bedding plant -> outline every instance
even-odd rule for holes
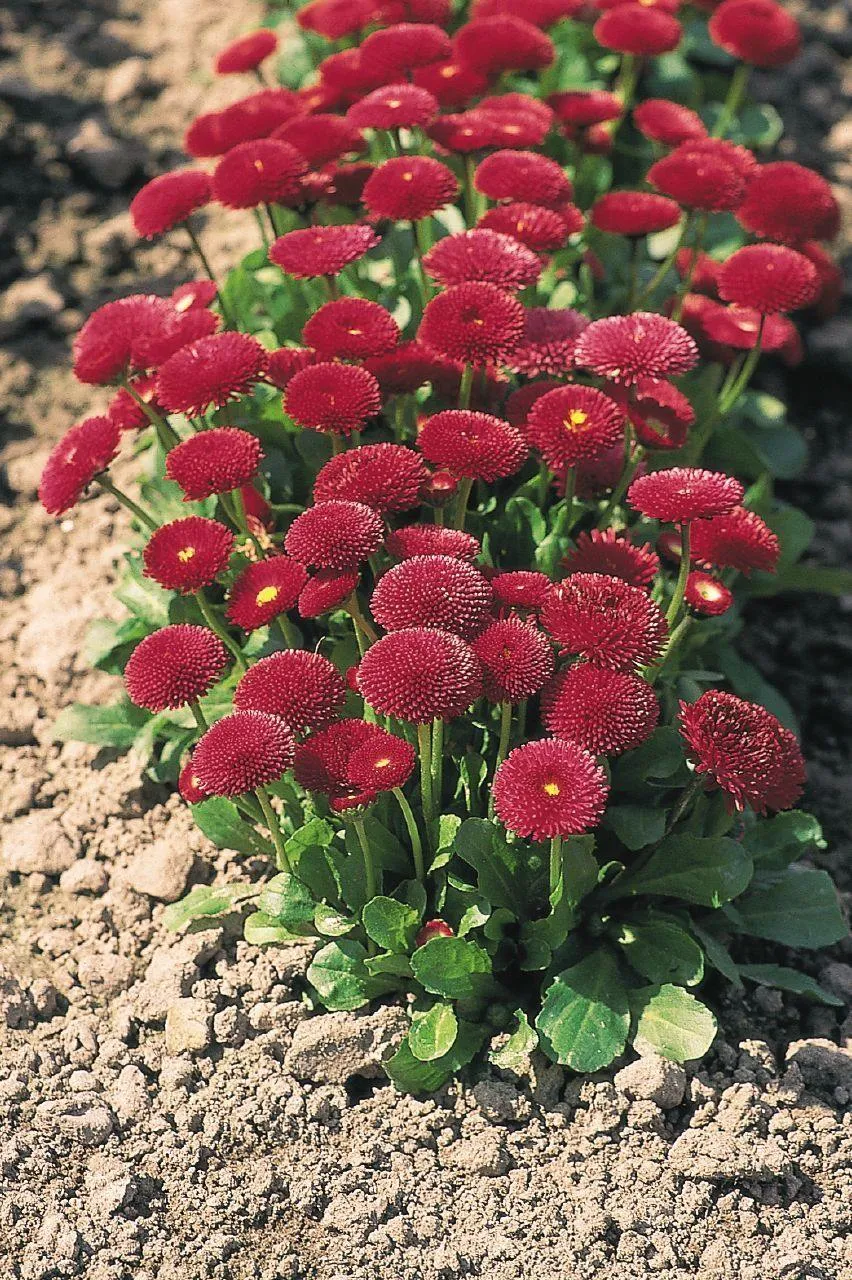
[[[445,0],[311,0],[277,37],[281,13],[219,54],[215,72],[236,77],[238,101],[194,120],[184,142],[193,164],[149,181],[130,205],[139,237],[189,236],[206,274],[165,297],[139,294],[107,303],[89,317],[73,344],[76,376],[114,393],[106,413],[73,426],[48,460],[39,493],[49,513],[64,516],[91,487],[127,506],[134,532],[118,594],[129,616],[95,628],[88,648],[96,666],[124,675],[126,698],[114,706],[68,708],[55,733],[140,752],[153,779],[174,783],[210,839],[270,867],[262,880],[197,886],[167,914],[176,929],[240,910],[246,939],[261,946],[315,938],[305,997],[318,1007],[352,1011],[382,998],[406,1001],[410,1030],[385,1069],[401,1090],[432,1091],[481,1053],[510,1068],[535,1048],[580,1073],[604,1067],[631,1045],[681,1061],[701,1057],[716,1033],[714,1015],[695,993],[710,972],[834,1002],[804,971],[765,961],[757,939],[810,949],[837,942],[847,931],[829,875],[800,862],[823,843],[816,820],[796,808],[805,775],[788,702],[736,653],[744,600],[784,589],[848,590],[846,577],[801,562],[812,528],[773,488],[806,465],[803,444],[778,401],[749,387],[763,355],[796,363],[802,347],[791,311],[831,311],[840,277],[825,244],[837,233],[838,205],[819,174],[769,155],[780,131],[773,111],[747,102],[750,67],[782,66],[799,51],[798,25],[774,0],[612,2],[478,0],[464,13]],[[258,247],[230,271],[208,265],[198,216],[213,203],[256,223]],[[111,466],[120,453],[138,462],[139,494],[119,489]]]

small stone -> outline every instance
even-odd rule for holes
[[[38,1018],[48,1020],[53,1017],[57,1010],[58,992],[51,982],[43,978],[39,978],[32,982],[29,989],[33,1007]]]
[[[501,1136],[493,1131],[486,1131],[451,1143],[440,1151],[440,1162],[444,1168],[471,1174],[477,1174],[485,1176],[499,1176],[506,1172],[509,1162]]]
[[[133,979],[133,964],[127,957],[112,953],[85,952],[78,961],[77,976],[79,984],[91,995],[108,999],[113,997],[130,986]]]
[[[0,860],[7,870],[26,875],[37,873],[49,876],[58,876],[71,867],[77,856],[77,850],[58,822],[49,810],[34,810],[7,825],[0,848]]]
[[[146,1079],[142,1071],[134,1065],[128,1065],[121,1070],[108,1095],[110,1104],[119,1120],[125,1123],[139,1118],[146,1114],[150,1106]]]
[[[212,1023],[214,1008],[211,1002],[189,997],[176,1001],[167,1012],[165,1026],[165,1040],[167,1052],[174,1057],[184,1053],[195,1053],[204,1051],[210,1046],[212,1037]]]
[[[62,890],[74,894],[91,894],[96,895],[105,891],[109,882],[107,873],[103,865],[93,859],[83,858],[78,860],[60,875],[59,886]]]
[[[229,1006],[214,1015],[213,1021],[213,1032],[215,1041],[220,1044],[232,1047],[242,1044],[246,1037],[248,1026],[248,1021],[243,1013],[234,1006]]]
[[[117,138],[107,132],[97,119],[91,117],[81,123],[66,144],[66,154],[71,161],[99,186],[112,190],[122,188],[139,168],[142,154],[138,144]]]
[[[194,861],[194,853],[184,843],[179,844],[164,837],[134,856],[127,874],[127,882],[133,890],[164,902],[174,902],[183,895]]]
[[[631,1098],[650,1101],[662,1109],[667,1110],[679,1106],[683,1100],[687,1079],[683,1067],[653,1053],[641,1057],[618,1072],[613,1079],[617,1090]]]
[[[65,1098],[43,1102],[36,1109],[37,1122],[41,1127],[57,1133],[78,1145],[91,1148],[102,1145],[112,1134],[114,1127],[114,1117],[109,1108],[92,1096],[77,1095],[72,1098]]]
[[[0,1025],[4,1025],[12,1029],[23,1029],[32,1025],[35,1015],[32,999],[15,975],[4,965],[0,962]]]
[[[678,1138],[669,1151],[669,1168],[692,1180],[722,1181],[739,1179],[769,1182],[782,1178],[793,1171],[792,1161],[776,1142],[759,1140],[752,1135],[740,1136],[708,1126],[700,1129],[689,1129]]]
[[[830,962],[825,967],[820,976],[825,986],[834,994],[848,1003],[852,1005],[852,966],[839,962]]]
[[[308,1019],[298,1024],[285,1060],[287,1068],[299,1079],[341,1084],[354,1075],[377,1079],[382,1073],[381,1062],[406,1031],[407,1020],[402,1010],[387,1006],[368,1014],[336,1012]]]
[[[787,1051],[786,1058],[788,1063],[798,1068],[804,1081],[808,1087],[818,1092],[840,1088],[852,1089],[852,1053],[840,1048],[830,1040],[817,1038],[792,1042]]]

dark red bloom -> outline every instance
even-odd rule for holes
[[[589,323],[588,317],[570,308],[551,309],[544,307],[531,307],[526,309],[524,333],[520,346],[510,356],[507,363],[510,368],[529,377],[535,377],[539,375],[564,373],[573,367],[573,358],[577,340]]]
[[[291,204],[298,196],[301,189],[301,179],[307,170],[306,162],[299,151],[287,142],[268,138],[262,138],[240,143],[230,149],[218,163],[212,178],[212,194],[218,202],[231,209],[246,209],[269,203]]]
[[[576,573],[554,588],[545,604],[542,615],[542,624],[566,653],[579,654],[593,664],[621,671],[631,671],[658,659],[667,638],[668,630],[662,611],[642,589],[629,585],[620,578],[594,573]]]
[[[633,121],[637,129],[647,138],[667,146],[675,147],[684,142],[708,136],[706,127],[697,113],[689,108],[668,99],[646,99],[633,109]]]
[[[324,363],[323,357],[311,348],[294,346],[281,348],[268,353],[265,378],[268,382],[282,390],[286,389],[293,377],[302,370],[317,364]]]
[[[278,48],[278,38],[272,30],[262,28],[235,39],[219,52],[214,62],[214,71],[221,75],[245,72],[254,70]]]
[[[475,0],[472,9],[472,16],[478,19],[482,18],[509,15],[522,18],[538,27],[547,28],[564,18],[574,16],[583,6],[583,0]]]
[[[483,282],[495,285],[506,291],[515,291],[535,283],[541,273],[541,263],[537,256],[514,238],[485,228],[476,228],[465,232],[443,237],[423,258],[424,270],[434,279],[446,287],[469,282]]]
[[[274,129],[291,117],[302,112],[303,108],[299,95],[283,87],[262,90],[236,102],[222,110],[200,115],[191,125],[184,138],[184,148],[188,154],[196,158],[221,156],[240,143],[268,137]]]
[[[453,929],[443,920],[436,918],[425,923],[415,937],[415,947],[419,948],[423,946],[434,938],[441,937],[451,937],[455,936]]]
[[[747,182],[740,172],[723,157],[712,152],[695,148],[693,143],[686,142],[651,166],[647,176],[648,182],[686,208],[717,212],[736,209],[741,203],[746,190]]]
[[[557,162],[536,152],[506,149],[492,154],[481,161],[475,172],[474,183],[477,190],[491,200],[500,201],[524,200],[533,204],[550,206],[571,200],[572,186],[563,169]]]
[[[535,626],[516,617],[510,617],[493,622],[472,641],[472,647],[483,668],[483,692],[488,701],[517,703],[536,694],[552,674],[554,662],[552,647],[548,638]]]
[[[796,246],[798,251],[808,257],[815,267],[819,278],[820,290],[816,305],[817,314],[821,319],[833,316],[839,308],[844,288],[844,272],[832,256],[817,241],[808,241]]]
[[[747,574],[751,571],[776,572],[780,552],[780,544],[776,535],[757,513],[738,506],[727,512],[696,524],[692,528],[691,556],[695,562],[718,569],[731,568]]]
[[[248,432],[231,426],[210,429],[195,435],[175,446],[167,455],[165,470],[167,478],[178,484],[184,492],[184,501],[196,501],[240,487],[255,475],[263,455],[259,440]]]
[[[838,204],[828,183],[816,172],[790,161],[780,161],[760,166],[752,178],[745,199],[736,212],[737,218],[747,230],[758,236],[795,246],[806,240],[831,240],[837,235],[840,220]]]
[[[296,517],[285,538],[285,550],[295,559],[306,565],[338,570],[353,569],[381,547],[384,536],[384,526],[380,516],[373,510],[362,503],[336,500],[328,500],[316,504]]]
[[[598,825],[605,809],[609,788],[604,771],[589,752],[572,742],[554,739],[526,743],[512,751],[496,772],[493,787],[494,806],[498,817],[505,826],[519,836],[542,840],[578,835]]]
[[[459,28],[454,39],[455,54],[462,63],[487,76],[495,76],[510,70],[540,70],[550,65],[555,56],[553,42],[537,27],[520,17],[509,14],[503,14],[488,18],[476,18]]]
[[[292,231],[274,241],[269,252],[269,259],[292,277],[300,279],[337,275],[346,266],[358,260],[380,243],[380,239],[369,225],[356,223],[346,225],[318,226]]]
[[[743,485],[733,477],[699,468],[675,467],[667,470],[651,472],[634,480],[630,486],[627,496],[628,503],[648,518],[666,522],[683,523],[706,519],[729,512],[742,500]]]
[[[521,342],[524,326],[524,309],[517,299],[492,284],[471,282],[450,287],[427,303],[418,332],[418,339],[449,358],[474,365],[492,364],[505,361]]]
[[[649,448],[672,449],[681,447],[685,441],[689,428],[695,420],[695,412],[689,400],[673,384],[661,379],[645,378],[639,380],[634,390],[634,398],[627,404],[628,416],[640,443]]]
[[[490,615],[493,598],[490,586],[480,571],[468,562],[446,555],[422,555],[405,559],[382,576],[374,589],[371,601],[371,611],[377,623],[390,633],[417,626],[436,627],[468,639],[479,633],[487,623]]]
[[[144,409],[130,392],[122,387],[113,396],[107,410],[108,415],[121,432],[143,429],[150,425],[150,420]],[[139,375],[130,383],[136,396],[155,411],[159,408],[155,396],[156,375]]]
[[[358,685],[363,697],[377,711],[403,721],[426,724],[436,718],[449,719],[463,713],[481,695],[482,681],[480,665],[469,645],[457,635],[436,628],[416,627],[389,633],[370,647],[359,666]]]
[[[88,318],[73,341],[74,374],[81,382],[99,385],[115,382],[130,372],[138,371],[146,367],[136,357],[134,348],[139,334],[161,326],[169,312],[174,310],[166,300],[152,295],[131,295],[105,304],[94,311]]]
[[[526,442],[518,431],[502,420],[488,414],[467,410],[446,410],[427,419],[420,432],[418,444],[425,458],[436,466],[445,467],[456,476],[473,478],[489,483],[518,471],[525,461],[528,451]]]
[[[347,113],[347,120],[357,128],[386,129],[425,127],[439,112],[439,102],[427,89],[406,83],[388,85],[374,90],[352,106]]]
[[[530,411],[536,402],[547,393],[562,386],[561,382],[554,378],[544,378],[537,381],[524,384],[509,395],[504,408],[504,414],[509,423],[517,428],[526,439],[527,436],[527,422]]]
[[[391,159],[378,166],[369,177],[363,191],[363,202],[371,218],[378,220],[386,219],[415,221],[428,217],[455,200],[459,190],[457,178],[448,167],[430,156],[404,156]]]
[[[241,573],[231,587],[226,614],[232,623],[248,631],[267,625],[277,616],[294,608],[309,577],[302,564],[284,555],[276,555],[262,561],[251,564]]]
[[[551,470],[574,467],[581,459],[599,456],[623,437],[625,420],[623,409],[610,398],[594,388],[574,384],[552,390],[537,400],[530,411],[527,421],[526,434],[530,445],[539,451]]]
[[[267,363],[267,353],[256,339],[246,334],[234,332],[224,332],[203,338],[179,350],[164,363],[157,378],[157,399],[168,411],[185,413],[190,416],[199,416],[212,407],[221,408],[230,400],[247,392],[264,374]]]
[[[301,155],[311,170],[315,170],[348,154],[362,152],[366,145],[363,135],[349,120],[329,113],[317,113],[311,115],[297,116],[287,121],[274,131],[273,138],[289,144]]]
[[[300,615],[304,618],[313,618],[332,611],[343,605],[356,589],[359,579],[358,568],[344,570],[322,569],[309,578],[299,597],[298,606]]]
[[[388,311],[377,303],[356,297],[345,297],[325,303],[307,322],[303,330],[303,340],[328,359],[362,359],[381,355],[393,351],[400,339],[400,329]]]
[[[676,225],[681,217],[681,210],[676,202],[663,196],[641,191],[618,191],[605,194],[596,201],[590,213],[590,222],[599,230],[613,234],[635,237],[644,236],[665,230]]]
[[[733,595],[726,585],[711,575],[695,569],[688,574],[684,595],[684,602],[697,613],[708,616],[718,616],[726,613],[733,603]]]
[[[579,226],[569,223],[562,212],[523,202],[512,202],[488,210],[479,220],[477,226],[510,236],[536,253],[551,252],[563,247],[571,235],[582,229],[582,215]]]
[[[209,176],[202,171],[189,169],[165,174],[154,178],[139,191],[130,204],[130,215],[138,235],[149,238],[159,235],[184,222],[196,211],[208,203],[211,198],[211,182]]]
[[[501,145],[499,121],[478,107],[461,113],[444,115],[433,122],[427,130],[428,136],[444,150],[460,154],[466,154]],[[519,134],[521,129],[518,124]]]
[[[364,363],[377,379],[385,395],[409,394],[430,382],[436,394],[452,398],[457,395],[460,383],[461,369],[458,364],[447,359],[417,340],[402,342],[391,354],[373,358]]]
[[[192,769],[202,790],[211,795],[235,796],[257,789],[279,779],[294,761],[295,742],[291,729],[278,717],[258,711],[237,711],[216,722],[199,740],[192,757]]]
[[[722,264],[703,252],[696,252],[689,247],[678,251],[675,260],[675,266],[680,276],[685,279],[690,274],[690,290],[695,293],[705,294],[711,297],[716,297],[718,293],[718,274]]]
[[[218,318],[211,312],[202,308],[189,308],[181,310],[165,299],[158,299],[161,305],[156,311],[148,314],[132,336],[130,345],[131,367],[141,369],[154,369],[162,366],[170,357],[193,343],[215,334],[218,326]]]
[[[502,608],[519,609],[537,612],[542,608],[553,586],[552,582],[545,574],[535,571],[522,570],[498,573],[490,578],[495,604]]]
[[[614,489],[622,474],[624,467],[624,445],[619,443],[597,457],[583,460],[574,469],[576,496],[582,499],[599,496],[602,492]],[[556,474],[555,483],[558,492],[564,494],[568,472],[563,471]],[[643,460],[638,465],[636,474],[644,474],[648,464]]]
[[[381,735],[372,735],[353,750],[348,761],[348,775],[353,785],[367,791],[376,792],[392,790],[404,785],[412,774],[416,761],[415,749],[405,740],[382,730]]]
[[[405,783],[414,766],[415,753],[408,743],[390,734],[379,726],[362,720],[347,719],[332,724],[312,734],[297,747],[294,764],[294,777],[306,789],[340,799],[348,798],[356,803],[380,790],[387,790]],[[354,774],[368,778],[370,782],[358,783]]]
[[[447,470],[436,470],[431,473],[421,489],[421,498],[424,504],[440,509],[446,506],[458,492],[459,480]]]
[[[239,710],[257,710],[280,717],[297,733],[329,723],[344,704],[346,693],[345,681],[332,663],[321,654],[295,649],[275,653],[255,663],[241,678],[234,692],[234,706]]]
[[[659,704],[652,688],[647,682],[629,672],[617,671],[580,662],[556,675],[542,693],[542,717],[545,727],[558,738],[570,740],[584,747],[595,755],[616,755],[639,746],[650,736],[657,724],[660,712]]]
[[[405,560],[415,557],[429,556],[452,557],[459,560],[472,561],[480,552],[481,548],[477,539],[466,532],[432,524],[414,524],[399,528],[388,535],[385,541],[385,550],[396,559]]]
[[[374,19],[376,12],[375,0],[309,0],[309,3],[299,8],[296,14],[296,21],[302,29],[314,32],[331,41],[336,41],[357,33]]]
[[[575,352],[575,363],[619,384],[630,385],[645,377],[663,378],[688,372],[698,361],[698,352],[694,341],[680,325],[655,313],[636,312],[626,316],[614,316],[595,321],[580,335]]]
[[[374,170],[374,165],[363,161],[334,166],[325,171],[327,185],[322,198],[327,205],[344,207],[354,209],[361,205],[364,186]]]
[[[218,292],[216,282],[208,279],[200,279],[186,282],[176,287],[169,298],[179,313],[191,309],[208,307],[215,301]]]
[[[764,708],[719,690],[708,690],[692,705],[680,702],[681,728],[697,773],[716,783],[725,793],[735,809],[742,810],[748,805],[759,813],[790,808],[800,796],[805,778],[804,762],[795,736]]]
[[[381,393],[376,379],[365,368],[334,363],[318,363],[303,369],[292,377],[287,384],[284,399],[285,410],[300,426],[315,430],[347,435],[352,431],[360,429],[366,421],[378,413],[381,407]]]
[[[748,245],[736,251],[722,266],[719,273],[719,293],[725,301],[754,309],[763,314],[784,312],[807,306],[815,301],[819,293],[819,278],[815,267],[807,257],[784,245],[772,244]]]
[[[156,713],[185,706],[204,696],[221,676],[228,663],[228,654],[220,639],[205,627],[186,624],[178,624],[165,627],[147,636],[136,646],[125,668],[124,679],[130,699],[137,705]]]
[[[453,52],[449,35],[438,26],[428,23],[407,23],[403,22],[371,33],[361,46],[361,59],[365,69],[383,77],[387,81],[399,82],[410,72],[416,68],[449,58]]]
[[[211,584],[226,567],[233,547],[234,534],[218,521],[197,516],[189,516],[164,525],[151,536],[143,551],[144,573],[167,589],[189,594]]]
[[[181,769],[178,779],[178,789],[181,796],[189,805],[199,803],[207,798],[207,794],[199,785],[199,781],[193,770],[192,761],[188,760]]]
[[[548,97],[547,101],[559,120],[565,125],[584,128],[618,119],[622,111],[621,101],[616,95],[602,90],[590,90],[588,91],[571,91],[552,94]]]
[[[660,565],[659,558],[648,543],[640,545],[634,544],[626,531],[619,532],[612,528],[581,533],[577,536],[575,546],[564,558],[563,566],[570,574],[583,573],[601,574],[619,578],[633,586],[647,589],[659,570]]]
[[[709,19],[708,32],[714,42],[734,57],[762,68],[784,66],[798,55],[801,45],[801,33],[796,19],[773,0],[724,0]]]
[[[414,83],[432,93],[441,107],[448,108],[462,107],[485,91],[488,86],[488,78],[480,73],[454,59],[448,59],[415,69],[413,76]]]
[[[642,57],[655,56],[674,50],[680,42],[682,34],[680,23],[670,14],[659,8],[649,7],[641,3],[624,3],[603,13],[594,25],[593,33],[598,43],[604,47],[618,52]]]
[[[41,474],[38,492],[40,501],[49,514],[58,516],[73,507],[97,474],[105,470],[118,453],[120,438],[120,428],[111,417],[91,417],[71,427],[52,450]]]
[[[336,498],[360,502],[382,513],[403,511],[419,505],[421,487],[429,475],[421,457],[410,448],[392,443],[380,443],[355,448],[334,456],[320,469],[314,485],[314,497],[317,501]]]

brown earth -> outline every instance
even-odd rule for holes
[[[377,1063],[399,1023],[396,1011],[309,1018],[299,995],[303,949],[250,950],[229,926],[177,940],[162,928],[163,906],[195,881],[261,872],[208,845],[174,796],[141,779],[138,761],[50,740],[53,717],[69,700],[109,698],[113,681],[88,669],[83,640],[90,621],[120,608],[109,597],[127,527],[123,513],[97,497],[57,525],[32,500],[50,442],[78,415],[104,404],[68,372],[68,338],[91,307],[144,281],[161,290],[192,274],[190,259],[178,248],[136,246],[125,214],[128,192],[176,159],[176,139],[194,111],[239,92],[207,75],[214,49],[260,16],[258,4],[98,1],[84,7],[44,0],[0,13],[0,191],[10,211],[0,216],[0,282],[10,287],[0,305],[0,398],[8,407],[1,496],[0,746],[0,1275],[20,1280],[86,1277],[90,1280],[449,1280],[468,1275],[498,1280],[663,1276],[673,1280],[852,1280],[852,1017],[759,989],[743,999],[710,991],[724,1030],[706,1064],[688,1072],[649,1058],[583,1081],[536,1060],[523,1075],[491,1071],[422,1103],[402,1098],[381,1081]],[[803,159],[848,182],[849,109],[825,91],[852,42],[835,6],[814,12],[804,72],[768,83],[801,140]],[[814,680],[790,681],[791,661],[803,662],[811,605],[756,609],[752,636],[801,701],[808,754],[818,764],[814,803],[839,830],[848,785],[836,738],[826,747],[822,703],[804,695]],[[812,507],[828,559],[849,539],[836,496],[843,439],[834,407],[819,409],[832,449],[817,453]],[[848,378],[848,317],[814,337],[811,381]],[[841,999],[852,1001],[852,948],[842,946],[810,966]],[[218,220],[206,233],[215,261],[234,260],[246,231],[237,217]],[[792,608],[799,651],[786,657]],[[813,606],[835,628],[839,606]]]

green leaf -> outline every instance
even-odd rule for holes
[[[661,840],[664,835],[667,815],[665,810],[651,808],[647,805],[613,805],[607,809],[604,821],[604,825],[611,829],[626,848],[635,851]]]
[[[631,992],[631,1010],[636,1021],[636,1029],[632,1041],[638,1052],[643,1053],[650,1049],[668,1059],[682,1063],[700,1058],[708,1050],[716,1035],[717,1023],[711,1011],[693,996],[681,987],[669,984]]]
[[[662,727],[657,729],[645,743],[617,759],[613,766],[613,788],[616,792],[642,790],[648,780],[669,779],[680,770],[685,770],[683,742],[675,728]]]
[[[594,854],[595,840],[594,836],[570,837],[562,845],[562,881],[565,903],[575,907],[597,886],[599,877],[599,866]]]
[[[251,855],[271,856],[273,851],[271,843],[243,818],[233,802],[223,797],[212,797],[192,806],[192,815],[199,828],[217,847]]]
[[[726,907],[726,913],[740,932],[793,947],[815,949],[832,945],[848,936],[848,927],[842,912],[835,885],[827,872],[793,866],[782,872],[762,873],[755,880],[749,891],[732,906]]]
[[[370,974],[376,976],[385,975],[410,979],[412,974],[409,960],[407,956],[389,953],[382,953],[375,956],[368,956],[365,962],[365,967]]]
[[[472,818],[464,822],[456,835],[455,852],[476,871],[479,889],[494,906],[501,906],[516,910],[525,899],[520,863],[520,848],[518,844],[508,845],[504,831],[493,823],[482,819]]]
[[[749,851],[757,868],[761,870],[783,870],[791,863],[804,857],[817,848],[824,849],[826,845],[819,822],[813,815],[800,810],[790,810],[766,819],[758,818],[754,825],[748,828],[743,837],[743,844]]]
[[[411,966],[415,977],[427,991],[454,999],[470,999],[482,994],[484,983],[483,975],[491,974],[491,962],[487,953],[477,944],[469,940],[455,937],[436,937],[414,951],[411,957]]]
[[[706,960],[720,973],[738,989],[743,987],[738,966],[734,961],[727,948],[718,938],[715,934],[705,929],[693,921],[691,927],[693,932],[700,942],[704,950]]]
[[[408,1036],[408,1043],[412,1053],[420,1062],[431,1062],[443,1057],[450,1051],[456,1039],[459,1028],[455,1013],[450,1005],[438,1002],[427,1010],[414,1012]]]
[[[251,944],[259,946],[289,942],[303,939],[303,935],[294,933],[274,918],[261,911],[255,911],[246,918],[243,931],[245,940]]]
[[[751,880],[753,869],[750,856],[738,843],[726,838],[700,838],[688,835],[672,835],[659,845],[643,868],[628,873],[613,885],[611,892],[615,897],[636,896],[640,894],[679,898],[700,905],[718,907],[743,893]]]
[[[385,950],[397,953],[407,953],[413,944],[414,936],[420,924],[420,916],[411,906],[389,897],[377,896],[365,904],[362,913],[362,923],[369,937]]]
[[[836,1007],[844,1007],[844,1001],[826,990],[812,977],[790,967],[771,964],[740,965],[740,973],[753,982],[807,997],[817,1002]]]
[[[125,606],[134,617],[140,620],[151,629],[163,628],[169,622],[169,605],[172,595],[157,584],[151,579],[143,576],[141,560],[135,556],[127,560],[125,575],[115,593],[116,598]]]
[[[558,975],[547,990],[536,1024],[543,1049],[552,1060],[580,1072],[591,1072],[607,1065],[622,1052],[626,1043],[630,1022],[627,992],[621,981],[616,960],[609,950],[599,949]]]
[[[319,934],[328,937],[338,937],[343,936],[352,931],[357,926],[357,920],[346,916],[324,903],[317,903],[314,912],[314,926]]]
[[[169,930],[176,931],[195,920],[216,917],[230,913],[238,903],[258,894],[258,887],[247,883],[215,886],[195,885],[181,901],[170,904],[164,909],[163,916],[164,923]]]
[[[451,1048],[444,1056],[427,1063],[419,1060],[412,1052],[407,1037],[403,1040],[395,1054],[383,1064],[390,1079],[398,1090],[417,1095],[434,1093],[462,1067],[471,1061],[482,1045],[485,1034],[483,1029],[463,1020],[459,1020],[457,1036]]]
[[[852,570],[836,567],[805,564],[785,567],[776,575],[757,575],[749,586],[749,594],[758,596],[775,595],[784,591],[813,592],[840,597],[852,593]]]
[[[364,964],[368,954],[362,944],[350,939],[342,939],[328,943],[316,953],[307,971],[307,977],[326,1007],[333,1010],[354,1010],[367,1004],[369,1000],[394,988],[397,983],[385,978],[371,975]]]
[[[139,734],[151,719],[151,714],[126,700],[106,707],[75,703],[65,708],[58,716],[53,727],[53,740],[62,742],[77,741],[125,750],[130,748]]]
[[[692,986],[701,981],[704,971],[704,957],[701,948],[687,932],[674,922],[657,919],[644,922],[630,922],[623,925],[619,939],[625,958],[634,969],[654,984],[673,982]]]
[[[531,1025],[525,1012],[519,1009],[515,1013],[518,1023],[517,1028],[500,1049],[491,1051],[488,1056],[490,1062],[501,1070],[518,1071],[527,1065],[529,1058],[538,1046],[539,1036]]]
[[[304,932],[304,926],[313,926],[316,907],[315,899],[306,885],[295,876],[287,872],[281,872],[273,877],[264,888],[258,901],[258,908],[277,922],[291,930]]]

